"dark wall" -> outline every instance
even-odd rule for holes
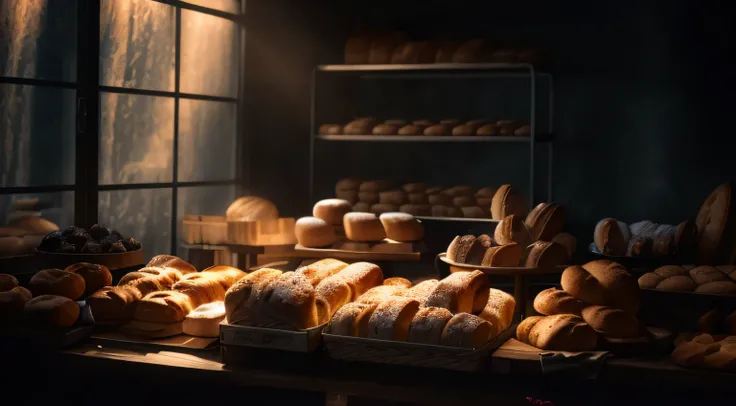
[[[673,223],[695,215],[699,205],[715,185],[733,177],[731,113],[730,92],[734,89],[732,28],[727,25],[734,15],[733,6],[721,6],[715,1],[637,1],[548,1],[484,2],[480,5],[461,1],[335,1],[305,2],[281,0],[249,4],[248,49],[250,167],[252,192],[274,200],[286,215],[303,215],[309,211],[308,192],[309,120],[311,68],[318,63],[340,63],[345,37],[357,26],[404,30],[414,37],[483,35],[511,45],[538,46],[547,49],[554,57],[551,68],[555,82],[555,147],[553,198],[568,208],[568,227],[583,243],[588,241],[596,220],[610,215],[631,222],[645,219]],[[526,182],[524,153],[511,146],[487,148],[468,146],[403,147],[352,143],[348,145],[317,145],[319,192],[328,194],[333,180],[348,175],[399,177],[446,183],[469,183],[479,186],[505,181]]]

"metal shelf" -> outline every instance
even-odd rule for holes
[[[315,135],[314,138],[326,141],[365,142],[389,142],[444,143],[528,143],[532,142],[531,136],[424,136],[380,135]],[[552,137],[544,135],[536,135],[534,142],[549,142]]]
[[[372,64],[350,65],[341,64],[331,65],[318,65],[315,70],[323,72],[425,72],[448,71],[455,71],[465,73],[469,71],[489,70],[510,71],[534,71],[533,65],[524,63],[434,63],[432,64]]]

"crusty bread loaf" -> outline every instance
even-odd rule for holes
[[[522,219],[526,217],[528,212],[528,205],[526,200],[523,195],[510,185],[506,184],[498,188],[493,198],[491,208],[492,218],[495,220],[502,220],[510,215],[515,215]]]
[[[550,316],[535,316],[529,317],[522,321],[517,328],[517,338],[523,342],[544,350],[563,351],[569,351],[573,352],[594,350],[597,344],[597,336],[595,330],[583,321],[580,317],[569,314],[561,314]]]
[[[310,282],[315,287],[325,279],[336,274],[348,266],[348,264],[339,260],[330,258],[326,258],[298,268],[295,272],[304,275]]]
[[[366,262],[357,262],[350,265],[341,271],[339,275],[344,278],[345,282],[350,286],[352,294],[351,300],[355,300],[368,290],[383,283],[383,273],[380,267],[374,264]]]
[[[234,267],[225,265],[215,265],[217,266],[212,266],[205,269],[201,272],[203,276],[215,278],[222,287],[226,291],[235,283],[246,275],[246,272]],[[224,294],[222,299],[219,301],[224,300]]]
[[[340,308],[330,320],[329,329],[329,333],[332,334],[345,336],[364,337],[368,337],[368,323],[377,306],[376,304],[352,303],[348,303]]]
[[[467,235],[463,236],[456,236],[447,248],[447,258],[452,261],[458,263],[471,263],[480,264],[484,254],[485,249],[475,236],[471,235]]]
[[[389,299],[390,297],[399,296],[404,296],[408,290],[407,288],[399,286],[384,285],[380,285],[372,288],[367,291],[359,297],[358,296],[357,302],[362,303],[368,303],[379,304],[384,301]]]
[[[688,220],[679,223],[675,231],[674,241],[675,247],[675,255],[682,260],[689,260],[695,258],[699,241],[698,230],[694,220]]]
[[[423,134],[426,136],[446,136],[450,135],[452,128],[450,125],[444,124],[435,124],[429,126],[424,129]]]
[[[85,290],[85,280],[80,275],[58,269],[46,269],[38,272],[33,275],[28,283],[28,287],[34,296],[47,295],[53,295],[66,297],[72,300],[75,300],[82,296]]]
[[[531,268],[537,267],[542,268],[550,268],[565,264],[568,260],[568,251],[561,245],[553,242],[537,241],[527,247],[525,258],[525,266]]]
[[[323,280],[315,287],[316,302],[319,324],[322,324],[330,320],[337,310],[350,301],[352,297],[352,289],[343,276],[338,273]]]
[[[369,213],[349,213],[344,216],[343,222],[347,238],[352,241],[368,242],[375,241],[379,241],[387,237],[384,228],[379,219],[375,214]]]
[[[405,297],[391,297],[377,305],[368,322],[367,338],[397,341],[406,341],[409,333],[409,328],[413,319],[419,308],[419,303],[415,300]]]
[[[456,272],[441,280],[434,288],[427,300],[426,306],[441,307],[448,309],[454,314],[463,312],[470,313],[477,313],[482,311],[488,302],[490,283],[483,272],[477,270],[470,272]]]
[[[190,296],[178,291],[162,291],[158,292],[153,292],[143,297],[135,306],[134,319],[141,321],[153,323],[173,323],[183,321],[186,315],[194,309],[195,307]]]
[[[271,220],[279,218],[279,212],[275,205],[268,200],[253,196],[245,196],[237,199],[230,205],[226,211],[227,218],[245,221]]]
[[[226,293],[225,298],[226,317],[230,324],[236,324],[252,326],[258,325],[258,309],[265,295],[265,289],[272,280],[282,274],[282,271],[276,269],[262,268],[247,275],[234,284]]]
[[[405,294],[406,297],[412,298],[418,301],[422,307],[427,306],[427,301],[435,287],[439,282],[437,279],[430,279],[421,282],[411,287]]]
[[[178,257],[170,255],[157,255],[152,258],[145,267],[151,267],[172,268],[178,270],[181,274],[185,275],[191,273],[197,272],[197,269],[193,265],[186,261],[185,261]]]
[[[401,277],[390,277],[392,278],[387,278],[383,280],[383,285],[390,286],[396,286],[403,287],[408,289],[412,287],[412,283],[408,279]]]
[[[538,312],[543,315],[570,314],[582,316],[582,311],[587,305],[583,302],[577,299],[565,291],[554,288],[550,288],[540,292],[536,297],[533,303],[534,309]]]
[[[376,119],[372,117],[366,117],[357,119],[350,122],[344,126],[343,131],[345,135],[367,135],[372,133],[372,129],[377,123]]]
[[[13,275],[4,274],[0,274],[0,292],[4,292],[8,291],[20,285],[18,281]]]
[[[516,303],[514,298],[509,294],[500,290],[491,288],[489,292],[489,296],[487,304],[479,316],[490,323],[492,327],[490,338],[494,337],[511,326],[515,310]]]
[[[297,241],[299,244],[305,247],[313,247],[315,248],[331,246],[336,240],[336,236],[334,227],[318,217],[302,217],[296,221],[294,230]]]
[[[34,297],[25,303],[24,308],[24,319],[35,325],[39,325],[51,327],[69,327],[75,324],[79,317],[80,313],[80,307],[76,302],[66,297],[46,294]]]
[[[398,135],[415,136],[420,136],[424,134],[425,126],[414,124],[407,124],[407,125],[400,127],[398,131]]]
[[[405,242],[412,242],[421,240],[424,235],[424,228],[420,222],[411,214],[394,212],[380,214],[380,221],[384,228],[388,238],[396,241]]]
[[[592,328],[606,336],[614,338],[635,338],[642,335],[642,329],[637,319],[631,314],[619,309],[607,306],[589,306],[582,310],[582,317]]]
[[[172,290],[180,292],[188,296],[191,300],[193,309],[203,304],[218,301],[224,300],[226,290],[221,282],[216,276],[200,272],[186,275],[183,279],[173,285]]]
[[[565,215],[563,207],[555,203],[540,203],[527,216],[525,222],[530,231],[533,240],[551,241],[553,237],[562,232],[564,224]]]
[[[563,289],[574,297],[592,305],[605,305],[620,308],[634,315],[638,311],[640,300],[640,294],[637,281],[622,265],[608,260],[596,260],[581,266],[573,266],[566,268],[561,277],[561,284]]]
[[[226,312],[224,302],[219,301],[201,305],[187,314],[182,325],[182,329],[185,334],[197,337],[210,337],[214,338],[220,336],[219,324],[225,319]]]
[[[445,327],[453,316],[449,310],[443,308],[433,307],[424,307],[419,309],[413,318],[409,328],[409,332],[407,341],[426,344],[439,345]]]
[[[85,300],[90,307],[91,312],[96,324],[101,325],[121,325],[129,321],[133,318],[136,305],[142,297],[139,290],[128,286],[117,286],[115,287],[107,286],[94,293]]]
[[[523,247],[527,247],[532,242],[532,238],[527,227],[520,217],[512,214],[505,217],[498,223],[494,231],[494,241],[499,245],[506,245],[512,243],[516,243]]]
[[[339,199],[324,199],[316,203],[313,208],[313,216],[321,219],[331,225],[342,225],[343,216],[347,213],[352,211],[352,206],[348,201]]]
[[[393,135],[397,134],[399,128],[397,125],[382,123],[384,124],[379,124],[374,127],[371,132],[372,135],[383,135],[381,136],[389,135]]]
[[[259,326],[263,327],[302,330],[317,326],[320,322],[316,302],[316,296],[314,288],[307,278],[294,272],[287,272],[280,275],[269,283],[265,289],[263,300],[258,309]]]
[[[626,255],[628,243],[625,239],[617,220],[613,218],[607,218],[599,221],[596,226],[594,232],[594,241],[597,251],[605,255],[620,256]]]
[[[145,267],[137,271],[139,274],[143,274],[155,276],[164,288],[168,290],[177,282],[183,278],[183,275],[177,270],[173,268]]]
[[[490,323],[480,317],[467,313],[457,313],[447,323],[442,333],[440,344],[449,346],[471,348],[477,349],[483,347],[488,341],[492,333],[492,327]]]
[[[513,243],[501,246],[495,246],[486,248],[480,265],[491,267],[515,267],[519,266],[524,253],[524,250],[520,244]]]
[[[0,292],[0,322],[15,322],[22,319],[25,304],[32,298],[31,292],[20,286],[16,286],[11,289]]]

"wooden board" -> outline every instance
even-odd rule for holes
[[[507,276],[543,275],[550,274],[562,273],[567,266],[563,265],[549,268],[508,267],[486,267],[477,265],[457,263],[448,259],[445,252],[438,254],[439,260],[448,265],[451,272],[466,271],[479,270],[488,275]]]
[[[327,258],[327,257],[351,261],[361,260],[366,261],[419,261],[421,253],[427,251],[422,243],[401,243],[386,239],[377,243],[359,243],[347,241],[338,241],[329,248],[307,248],[297,243],[294,250],[296,256],[308,258]]]

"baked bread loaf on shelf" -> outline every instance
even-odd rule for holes
[[[510,215],[515,215],[522,219],[526,217],[528,213],[528,209],[527,202],[523,195],[510,185],[506,184],[498,188],[493,198],[491,208],[492,218],[495,220],[502,220]]]
[[[384,228],[379,219],[375,214],[369,213],[354,213],[349,213],[344,216],[343,223],[347,238],[352,241],[366,242],[379,241],[387,237]]]
[[[531,236],[533,240],[551,241],[557,234],[561,233],[564,225],[564,208],[556,203],[540,203],[526,217],[525,223],[530,231]]]
[[[479,317],[485,320],[491,324],[491,337],[494,337],[510,327],[511,327],[515,310],[516,303],[514,297],[503,291],[496,289],[490,288],[488,300],[484,308]]]
[[[482,311],[488,302],[490,283],[484,273],[478,270],[471,272],[456,272],[451,274],[439,282],[432,291],[427,300],[427,306],[446,308],[453,313],[478,313]]]
[[[205,337],[214,338],[219,337],[220,333],[219,325],[225,318],[225,311],[224,302],[219,301],[201,305],[187,314],[182,325],[183,332],[188,335],[198,337]]]
[[[313,216],[321,219],[330,225],[342,225],[344,215],[352,211],[352,206],[348,201],[339,199],[324,199],[316,203],[313,208]]]
[[[367,338],[396,341],[406,341],[409,334],[409,328],[413,319],[419,308],[419,302],[410,298],[404,297],[389,297],[384,301],[377,305],[368,322]]]
[[[88,296],[105,286],[112,285],[112,275],[106,267],[101,265],[82,262],[71,265],[63,270],[80,275],[85,280],[85,288],[84,295]]]
[[[334,227],[322,219],[317,217],[302,217],[297,220],[295,224],[295,235],[298,243],[305,247],[312,247],[317,248],[330,246],[335,242],[337,238]]]
[[[632,314],[636,314],[639,308],[640,300],[639,286],[633,276],[620,264],[606,260],[590,261],[582,266],[570,266],[563,271],[561,278],[561,283],[563,290],[578,299],[592,305],[612,306],[626,311]]]
[[[492,327],[490,323],[479,317],[468,313],[457,313],[449,320],[442,333],[440,343],[447,346],[471,348],[477,349],[482,347],[488,342],[492,332]]]
[[[596,348],[598,339],[596,331],[586,323],[581,317],[570,314],[560,314],[551,316],[532,316],[524,319],[517,328],[517,340],[544,350],[563,351],[590,351]]]
[[[733,273],[732,266],[699,266],[688,270],[681,266],[673,265],[667,265],[656,269],[652,272],[644,274],[639,278],[638,283],[639,287],[643,289],[653,289],[677,292],[692,292],[708,294],[731,295],[736,295],[736,285],[729,272]]]
[[[360,337],[368,337],[368,323],[377,306],[376,304],[354,303],[349,303],[339,308],[330,321],[329,328],[329,332],[336,335]]]
[[[617,338],[636,338],[642,336],[642,327],[636,318],[631,314],[619,309],[607,306],[589,306],[582,310],[582,316],[586,323],[598,332],[608,337]]]
[[[88,297],[86,301],[90,308],[91,312],[96,324],[101,325],[121,325],[131,320],[133,317],[136,306],[142,296],[139,290],[131,287],[123,286],[108,286],[100,289]]]
[[[234,324],[256,326],[260,324],[259,315],[260,311],[260,307],[266,292],[266,288],[270,282],[283,273],[282,271],[275,269],[263,268],[250,273],[236,283],[226,292],[225,299],[226,316],[229,323]]]
[[[453,314],[447,309],[435,307],[422,307],[417,311],[412,320],[409,329],[407,341],[411,342],[435,345],[439,345],[446,325],[453,318]]]
[[[520,217],[512,214],[503,218],[497,225],[494,231],[494,241],[499,245],[506,245],[512,243],[516,243],[523,247],[527,247],[533,240],[526,225]]]
[[[28,284],[29,289],[34,296],[49,295],[60,296],[75,300],[81,297],[85,291],[85,280],[80,275],[58,269],[47,269],[39,271],[32,276]]]
[[[80,307],[76,302],[66,297],[47,294],[44,294],[34,297],[25,303],[24,308],[24,319],[29,322],[35,325],[50,327],[59,327],[63,328],[70,327],[76,323],[80,315]]]

